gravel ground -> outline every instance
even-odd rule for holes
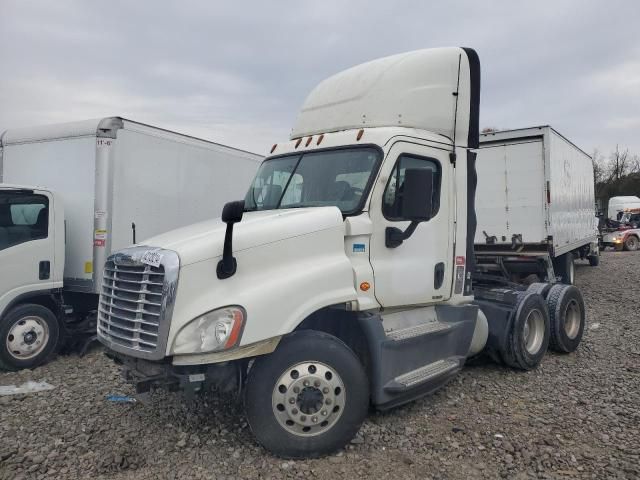
[[[420,478],[424,479],[493,478],[640,478],[640,316],[636,294],[640,268],[640,253],[604,253],[600,268],[591,268],[579,262],[576,279],[587,300],[588,330],[577,352],[568,356],[549,353],[536,371],[521,373],[488,362],[468,367],[439,393],[384,414],[372,413],[358,435],[345,450],[324,459],[293,462],[275,458],[255,444],[235,398],[200,397],[190,401],[178,394],[155,392],[149,404],[116,404],[105,400],[106,394],[132,394],[131,388],[120,380],[118,370],[98,349],[82,359],[68,355],[33,371],[0,374],[0,385],[20,384],[27,380],[46,381],[56,386],[55,390],[22,396],[0,397],[0,479],[39,478],[112,478],[117,479],[188,478]]]

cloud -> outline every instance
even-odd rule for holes
[[[327,0],[322,2],[164,2],[111,0],[108,7],[78,0],[43,2],[7,0],[0,18],[0,53],[3,73],[0,77],[0,129],[117,114],[262,153],[274,143],[286,139],[299,108],[309,90],[323,78],[360,62],[403,51],[443,45],[464,45],[476,48],[480,55],[483,73],[481,125],[508,128],[550,123],[584,149],[610,151],[617,143],[640,153],[640,140],[635,133],[635,112],[640,111],[639,69],[640,41],[633,28],[622,28],[638,15],[634,1],[612,5],[590,0],[577,0],[548,4],[502,1],[483,3],[470,0],[436,4],[413,1],[381,2]]]

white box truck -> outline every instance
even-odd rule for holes
[[[552,261],[555,274],[560,276],[563,282],[572,284],[574,279],[574,258],[587,258],[593,267],[599,263],[597,220],[595,211],[594,178],[591,157],[549,126],[536,127],[487,133],[481,135],[477,161],[478,188],[476,209],[478,225],[475,236],[476,249],[480,265],[488,270],[503,269],[511,279],[519,280],[528,275],[549,280],[552,274],[548,268],[548,258]]]
[[[483,351],[512,367],[527,370],[537,367],[549,346],[560,352],[573,352],[580,343],[585,321],[584,303],[578,287],[563,284],[535,283],[527,287],[474,279],[476,156],[479,141],[480,65],[476,52],[465,47],[413,51],[353,67],[320,83],[307,98],[289,139],[276,144],[263,162],[244,200],[226,204],[219,219],[169,232],[112,255],[107,261],[97,330],[99,338],[141,393],[160,386],[196,392],[212,386],[244,392],[247,418],[254,436],[268,450],[285,457],[320,456],[344,446],[360,427],[371,405],[384,410],[429,393],[444,385],[464,366],[466,359]],[[147,276],[157,284],[161,306],[157,316],[142,319],[133,313],[145,309]]]
[[[0,138],[0,359],[0,366],[12,369],[35,366],[45,361],[69,334],[95,330],[95,320],[105,261],[111,253],[144,239],[171,229],[216,217],[225,201],[243,191],[255,173],[262,157],[254,154],[117,117],[38,127],[6,130]],[[151,292],[148,297],[148,309],[155,308]],[[147,287],[152,288],[152,278]]]

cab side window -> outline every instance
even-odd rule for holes
[[[433,171],[433,217],[438,213],[440,201],[441,167],[437,160],[430,158],[414,156],[414,155],[403,154],[397,160],[390,179],[386,187],[383,197],[382,211],[386,219],[392,221],[403,221],[407,220],[400,215],[403,198],[403,191],[405,171],[408,169],[428,169]]]
[[[0,192],[0,250],[8,248],[29,241],[47,238],[48,234],[49,214],[48,199],[41,195],[19,192]]]

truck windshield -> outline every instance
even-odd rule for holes
[[[268,159],[263,162],[245,199],[245,211],[328,206],[336,206],[346,215],[355,213],[361,208],[381,159],[381,152],[371,147],[363,147],[315,152],[299,153]]]

